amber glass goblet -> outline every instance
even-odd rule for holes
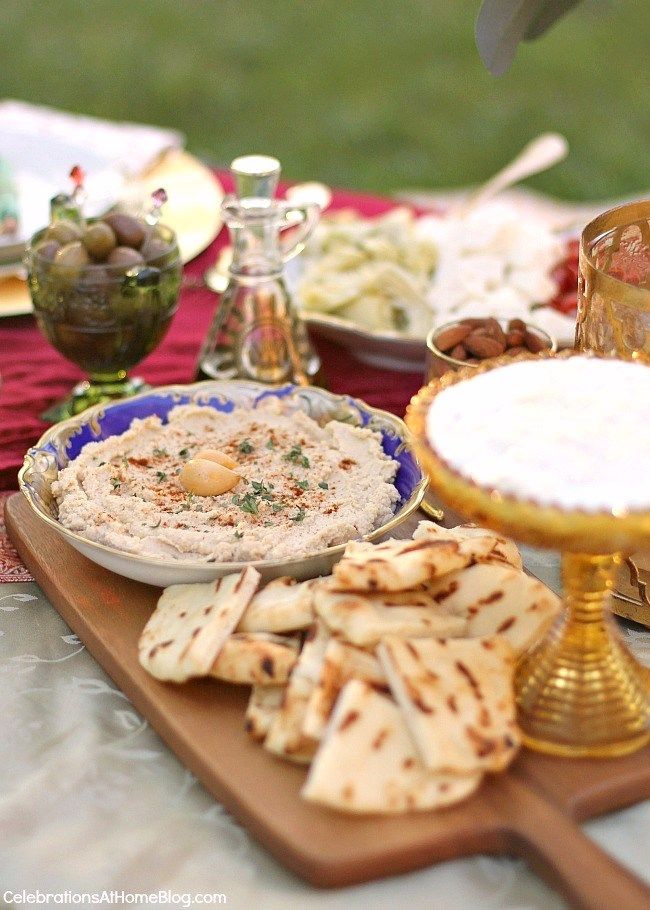
[[[650,200],[629,203],[601,214],[584,227],[580,245],[576,347],[580,350],[650,363]],[[632,605],[634,618],[650,627],[650,610],[644,589],[639,588],[640,599]],[[647,554],[634,554],[627,559],[620,578],[638,576],[639,566],[647,561]]]
[[[579,257],[578,307],[576,337],[576,348],[619,358],[650,361],[650,199],[621,206],[599,215],[586,226],[582,234]]]

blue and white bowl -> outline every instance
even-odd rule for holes
[[[49,429],[27,453],[19,475],[20,488],[37,516],[88,559],[120,575],[153,585],[204,582],[241,569],[245,563],[208,563],[204,561],[183,561],[129,553],[89,540],[59,524],[57,506],[51,487],[60,470],[77,457],[85,444],[125,433],[134,419],[157,415],[164,421],[172,408],[180,404],[208,405],[227,413],[240,406],[253,409],[267,397],[281,398],[287,407],[303,410],[316,421],[339,420],[381,431],[383,450],[400,464],[394,483],[402,497],[391,520],[363,538],[369,540],[380,539],[417,510],[428,483],[409,446],[409,432],[401,419],[348,396],[335,395],[318,388],[289,385],[273,389],[255,382],[222,381],[163,387],[142,393],[131,398],[93,407]],[[345,543],[296,559],[290,558],[252,562],[266,580],[285,574],[302,580],[328,573],[344,551]]]

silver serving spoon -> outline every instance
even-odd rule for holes
[[[205,271],[202,281],[197,282],[198,286],[204,287],[208,288],[217,294],[221,294],[225,291],[229,281],[228,272],[232,259],[232,247],[229,245],[221,249],[214,264]]]
[[[502,192],[507,188],[528,177],[546,170],[565,158],[569,149],[567,139],[558,133],[544,133],[526,145],[520,153],[508,164],[451,210],[449,214],[462,217],[475,208]]]

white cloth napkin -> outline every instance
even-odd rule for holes
[[[126,181],[139,176],[166,150],[183,148],[184,136],[177,131],[126,122],[115,123],[12,100],[5,100],[0,103],[0,154],[12,167],[19,196],[19,239],[25,240],[48,220],[49,199],[58,192],[70,190],[69,172],[72,166],[79,163],[86,173],[85,187],[88,195],[86,210],[92,216],[110,205],[118,198]]]

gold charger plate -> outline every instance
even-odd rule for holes
[[[170,198],[165,206],[163,221],[176,232],[183,263],[188,262],[208,247],[218,234],[222,226],[220,207],[224,194],[222,187],[213,172],[193,155],[181,150],[170,150],[140,178],[126,189],[126,198],[136,203],[160,186],[164,186]],[[32,313],[32,304],[26,282],[14,273],[0,278],[0,318]]]
[[[32,311],[32,307],[31,298],[27,286],[26,281],[14,274],[0,279],[0,318],[27,314]]]
[[[188,152],[180,150],[171,150],[143,176],[136,182],[137,189],[144,197],[163,185],[169,197],[164,209],[163,221],[176,232],[183,263],[187,263],[208,247],[217,236],[222,226],[221,208],[224,192],[212,170]]]

